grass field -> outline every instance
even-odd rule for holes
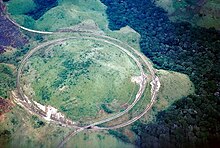
[[[120,106],[134,99],[137,89],[136,90],[137,85],[131,82],[131,77],[140,75],[140,71],[132,59],[116,47],[97,41],[81,39],[83,40],[72,40],[40,51],[32,57],[29,60],[24,71],[23,77],[24,91],[28,96],[43,104],[54,106],[66,114],[69,118],[80,121],[81,117],[87,118],[90,117],[95,117],[101,109],[107,110],[106,107],[112,112],[116,112],[120,111]]]
[[[80,1],[65,0],[59,1],[58,6],[53,8],[49,10],[42,16],[37,20],[35,20],[30,16],[26,14],[38,8],[37,7],[35,3],[31,0],[26,0],[22,1],[18,0],[13,0],[15,1],[9,1],[7,4],[9,13],[10,13],[13,18],[14,19],[20,24],[28,28],[41,30],[48,31],[54,31],[58,29],[73,26],[85,20],[92,19],[96,18],[95,21],[99,26],[102,29],[106,29],[107,23],[107,21],[105,11],[106,7],[99,1],[94,0],[92,1],[88,1],[84,0],[79,2]]]
[[[83,147],[98,148],[126,148],[134,148],[135,146],[129,143],[122,142],[122,141],[115,137],[105,132],[89,132],[83,133],[84,132],[80,133],[74,137],[73,137],[71,141],[67,142],[65,146],[68,147],[79,148]]]
[[[151,110],[142,118],[141,119],[142,122],[148,123],[154,121],[157,114],[157,113],[166,109],[171,106],[174,102],[185,97],[186,97],[191,94],[194,94],[195,89],[193,83],[192,83],[187,75],[171,71],[159,70],[158,70],[156,74],[158,75],[161,84],[157,99]]]
[[[70,130],[70,129],[58,126],[58,125],[51,124],[47,124],[44,122],[38,117],[34,115],[32,115],[27,112],[22,108],[18,106],[16,106],[11,110],[12,111],[5,114],[4,113],[5,117],[2,121],[0,121],[1,124],[0,129],[0,144],[4,147],[52,147],[50,146],[54,147],[58,144],[56,143],[61,140],[65,134],[67,134]]]
[[[159,111],[164,109],[168,107],[177,100],[178,100],[189,95],[194,93],[194,86],[192,82],[190,80],[188,76],[180,73],[170,71],[160,70],[156,73],[159,75],[161,83],[161,86],[160,91],[158,95],[158,100],[155,106],[156,106],[157,110]]]
[[[61,140],[71,131],[71,129],[52,124],[48,124],[44,122],[38,117],[30,114],[18,106],[17,106],[12,109],[12,111],[5,114],[5,119],[2,121],[0,121],[1,124],[0,129],[0,144],[4,147],[32,147],[41,148],[52,147],[56,147]],[[108,148],[113,147],[135,147],[131,144],[125,143],[113,136],[108,134],[107,132],[90,132],[86,133],[81,133],[73,138],[72,137],[65,146],[68,147],[81,147],[88,146],[92,148],[104,147]]]

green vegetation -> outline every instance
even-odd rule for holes
[[[135,117],[144,111],[147,105],[150,103],[151,99],[151,86],[149,83],[146,87],[146,88],[142,96],[140,101],[129,111],[130,114],[130,118]]]
[[[118,1],[101,0],[108,6],[107,12],[109,20],[109,27],[112,29],[118,29],[126,25],[130,26],[141,34],[141,40],[140,44],[142,52],[153,61],[155,67],[184,73],[188,75],[190,79],[194,84],[195,88],[195,94],[184,97],[181,99],[176,101],[164,111],[158,112],[155,122],[146,125],[141,123],[136,126],[138,128],[134,131],[141,137],[141,147],[156,147],[170,147],[218,147],[219,143],[220,113],[219,103],[220,65],[219,56],[220,58],[220,40],[219,32],[212,28],[208,29],[195,26],[185,22],[181,22],[178,14],[178,22],[171,22],[166,12],[162,9],[157,7],[152,1],[133,0],[123,0],[123,4]],[[186,10],[205,22],[210,22],[203,18],[207,16],[199,15],[194,15],[193,10],[198,11],[200,7],[194,7],[188,6]],[[184,11],[180,13],[189,19],[193,20],[191,16],[186,14]],[[195,1],[201,4],[206,1]],[[188,11],[190,9],[193,11]]]
[[[17,106],[12,109],[12,111],[5,114],[7,118],[0,122],[1,126],[0,127],[0,144],[6,147],[34,147],[39,148],[56,147],[58,144],[72,129],[64,127],[59,126],[55,124],[49,124],[41,121],[38,116],[29,114],[26,110],[18,106]],[[100,148],[104,147],[109,148],[114,147],[118,148],[125,147],[131,148],[136,147],[129,143],[125,143],[116,137],[106,133],[107,132],[92,132],[80,133],[70,139],[66,144],[67,147],[83,147],[87,146],[93,148]]]
[[[192,82],[190,80],[188,76],[180,73],[170,71],[160,70],[157,73],[158,77],[159,76],[161,84],[160,91],[158,95],[158,100],[155,106],[157,109],[157,111],[160,111],[165,109],[175,102],[176,101],[180,99],[188,96],[194,94],[194,86]]]
[[[168,142],[181,144],[188,140],[195,143],[194,139],[203,139],[200,141],[207,141],[207,135],[219,135],[216,132],[219,128],[218,120],[219,116],[219,109],[218,104],[219,90],[218,86],[219,80],[219,64],[218,56],[219,42],[218,35],[212,30],[208,31],[200,28],[196,29],[186,24],[170,24],[162,10],[157,8],[149,1],[130,1],[117,4],[117,1],[105,1],[110,3],[112,10],[107,10],[110,22],[109,25],[104,12],[106,8],[98,1],[81,1],[63,0],[59,2],[59,6],[49,10],[39,19],[35,21],[30,17],[22,13],[28,12],[21,7],[12,7],[15,13],[17,8],[21,10],[12,16],[20,23],[29,28],[44,30],[55,30],[60,28],[72,26],[88,19],[94,19],[94,24],[89,21],[92,25],[97,24],[107,34],[128,43],[139,50],[139,41],[140,35],[133,30],[127,27],[117,31],[110,31],[107,27],[108,24],[112,29],[118,29],[126,25],[130,26],[141,34],[141,47],[143,52],[160,68],[183,72],[189,75],[191,80],[195,83],[196,91],[196,95],[193,94],[194,90],[192,84],[187,76],[171,72],[159,71],[159,75],[161,79],[161,90],[157,101],[152,111],[144,118],[148,120],[150,115],[157,115],[156,122],[148,124],[139,122],[133,126],[137,134],[141,136],[142,146],[150,146],[159,142]],[[123,70],[121,65],[134,66],[134,64],[118,60],[119,58],[129,61],[127,57],[117,56],[115,54],[114,48],[101,45],[107,49],[103,53],[108,55],[100,55],[103,59],[96,59],[99,57],[93,57],[94,52],[88,52],[92,46],[87,46],[82,42],[72,42],[66,44],[58,45],[49,50],[44,50],[31,58],[28,64],[23,77],[24,87],[25,93],[39,102],[43,104],[49,104],[56,107],[67,115],[67,117],[78,120],[82,116],[87,117],[92,116],[102,109],[109,113],[118,109],[111,106],[120,106],[131,98],[129,102],[132,100],[132,88],[138,87],[130,83],[130,79],[126,79],[122,82],[121,77],[128,75],[127,70]],[[93,147],[100,147],[113,145],[121,147],[127,147],[128,145],[121,144],[115,139],[109,138],[98,135],[92,136],[84,136],[80,134],[67,144],[69,147],[76,143],[78,147],[87,145]],[[38,142],[47,137],[46,143],[40,145],[53,146],[56,144],[47,139],[52,138],[44,133],[42,137],[38,135],[32,135],[31,139],[27,133],[42,129],[49,131],[46,127],[49,126],[36,119],[30,119],[32,124],[31,129],[25,133],[21,146],[25,146],[34,141],[36,146]],[[130,114],[135,115],[143,110],[146,105],[149,101],[150,87],[148,86],[142,101],[134,107]],[[8,137],[13,133],[14,127],[8,127],[0,132],[3,136]],[[58,136],[51,141],[59,141],[64,133],[62,129],[50,133]],[[24,136],[20,134],[24,130],[15,130],[14,145]],[[16,57],[4,57],[4,61],[16,64],[21,60]],[[25,125],[21,120],[13,118],[10,122],[15,125],[21,123]],[[30,48],[27,48],[17,52],[18,56],[22,56]],[[23,7],[31,10],[33,5],[29,3],[31,7]],[[106,139],[104,145],[99,139]],[[100,43],[91,48],[100,47]],[[119,88],[119,84],[123,84],[123,89]],[[95,141],[94,146],[91,146],[91,141]],[[135,75],[136,69],[133,69],[132,74]],[[116,71],[115,66],[122,68]],[[54,39],[50,35],[47,39]],[[106,63],[110,64],[110,69],[108,65],[103,65]],[[118,73],[123,71],[122,76]],[[135,89],[134,94],[138,91]],[[115,23],[117,27],[113,27]]]
[[[115,130],[109,130],[109,134],[113,135],[118,138],[125,142],[129,143],[130,141],[128,137],[122,134],[122,133]]]
[[[101,108],[107,113],[112,113],[114,112],[105,105],[107,104],[101,104]]]
[[[51,96],[51,92],[50,94],[49,91],[48,87],[44,86],[41,88],[40,87],[39,96],[43,99],[41,100],[48,101],[49,101]]]
[[[44,122],[40,120],[38,116],[29,114],[27,111],[22,108],[18,106],[16,106],[11,110],[12,111],[5,114],[6,118],[0,122],[1,126],[0,127],[0,144],[4,147],[56,147],[58,143],[58,142],[62,140],[63,136],[65,136],[72,129],[70,129],[53,124],[49,124]]]
[[[95,118],[98,114],[99,110],[104,109],[108,114],[113,113],[113,111],[120,111],[120,105],[133,100],[138,90],[136,89],[137,85],[131,82],[131,77],[139,75],[140,71],[132,59],[115,46],[106,44],[99,41],[87,40],[81,39],[83,40],[73,40],[67,41],[61,45],[57,45],[43,49],[38,52],[29,59],[23,74],[22,79],[23,87],[25,94],[42,104],[51,105],[55,107],[64,113],[70,118],[74,120],[81,121],[89,117]],[[108,106],[104,105],[108,102]]]
[[[39,119],[36,115],[33,115],[32,117],[33,125],[32,123],[33,127],[34,128],[39,128],[45,125],[45,123]],[[13,117],[12,121],[14,119]]]
[[[58,29],[73,26],[78,24],[84,21],[85,20],[92,19],[96,18],[95,21],[99,26],[100,28],[105,29],[106,29],[107,20],[104,12],[105,8],[103,4],[99,1],[88,1],[84,0],[79,2],[80,1],[65,0],[59,1],[59,2],[58,6],[53,8],[46,11],[45,12],[39,19],[35,20],[30,16],[27,14],[35,12],[36,10],[36,5],[38,5],[31,0],[20,1],[18,0],[9,1],[7,4],[9,8],[9,11],[12,15],[13,19],[14,19],[19,23],[24,26],[28,28],[43,30],[50,31],[54,31]]]
[[[0,97],[7,98],[9,97],[10,90],[14,89],[15,87],[16,79],[15,75],[14,68],[13,68],[9,65],[4,64],[0,63]]]
[[[82,147],[97,148],[133,148],[136,146],[130,143],[126,143],[119,138],[112,134],[110,134],[104,131],[98,131],[94,132],[92,131],[90,132],[84,132],[80,133],[75,136],[63,146],[67,147],[80,148]],[[122,136],[125,137],[127,136]]]
[[[28,12],[34,10],[34,9],[36,6],[36,5],[33,0],[25,0],[19,1],[21,0],[12,0],[11,2],[11,0],[7,3],[8,9],[8,11],[13,15],[20,15],[24,14],[23,15]]]

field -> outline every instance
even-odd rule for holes
[[[39,30],[50,31],[54,31],[58,29],[73,26],[78,24],[85,20],[97,18],[96,22],[99,26],[102,29],[106,29],[107,20],[106,17],[105,13],[102,13],[105,11],[105,7],[101,2],[97,1],[77,1],[67,0],[63,0],[59,2],[58,6],[53,8],[48,11],[42,16],[37,20],[35,20],[29,15],[26,13],[36,10],[36,4],[31,0],[27,0],[23,1],[15,0],[16,1],[11,1],[7,3],[9,12],[16,21],[26,27]]]
[[[105,147],[106,148],[121,148],[125,147],[128,148],[132,148],[136,147],[130,143],[127,143],[123,142],[115,137],[111,135],[110,135],[106,132],[88,132],[84,133],[81,133],[72,138],[72,140],[68,142],[65,146],[68,147],[80,148],[82,147],[99,148]]]
[[[160,90],[158,94],[157,100],[155,104],[149,112],[149,113],[144,116],[141,120],[144,123],[149,123],[155,120],[158,113],[158,112],[163,111],[170,107],[172,104],[181,99],[190,95],[194,94],[195,92],[194,84],[192,83],[187,75],[180,73],[175,72],[173,71],[157,70],[157,74],[160,79],[161,85]]]
[[[158,95],[158,101],[155,105],[155,106],[157,109],[157,111],[160,111],[165,109],[175,102],[176,101],[187,96],[191,94],[194,94],[195,89],[193,84],[190,80],[188,76],[180,73],[170,71],[160,70],[158,72],[161,82],[161,86],[160,91]]]
[[[68,134],[72,129],[63,127],[57,125],[45,123],[37,116],[31,115],[18,106],[12,109],[12,111],[5,114],[6,118],[1,122],[0,133],[0,144],[6,147],[34,147],[38,148],[51,147],[56,147],[59,142],[64,138],[64,136]],[[67,143],[66,147],[72,147],[73,144],[75,148],[84,145],[88,145],[92,147],[104,147],[108,148],[112,147],[135,147],[131,144],[122,142],[115,137],[111,135],[106,132],[91,132],[87,133],[82,133],[73,138]],[[109,143],[109,145],[105,144]]]
[[[87,40],[84,39],[80,40],[72,40],[38,51],[34,56],[30,58],[27,64],[22,77],[23,89],[25,94],[41,104],[48,105],[55,107],[66,114],[70,118],[74,120],[81,121],[84,119],[88,119],[95,118],[102,109],[107,113],[113,113],[121,110],[121,106],[129,101],[131,102],[137,92],[138,85],[131,82],[131,77],[140,75],[140,71],[132,59],[127,55],[112,45],[108,45],[99,41]]]
[[[59,140],[62,138],[63,134],[66,134],[69,130],[69,129],[61,127],[51,124],[47,124],[44,122],[38,117],[34,115],[31,115],[24,110],[20,107],[16,106],[9,112],[5,114],[5,118],[2,122],[1,120],[0,135],[0,143],[5,147],[14,147],[15,145],[19,147],[27,147],[28,144],[31,147],[41,147],[43,144],[46,148],[46,146],[51,145],[56,145],[55,141]]]

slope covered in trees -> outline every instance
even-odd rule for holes
[[[220,33],[213,29],[208,29],[197,27],[185,22],[174,23],[169,20],[165,11],[161,8],[156,7],[155,4],[150,1],[144,0],[117,0],[113,1],[109,0],[101,0],[108,7],[106,11],[109,19],[109,29],[116,30],[128,25],[142,35],[141,38],[140,44],[142,52],[153,61],[156,67],[169,70],[172,70],[188,74],[195,85],[196,95],[191,95],[176,102],[168,109],[158,113],[156,123],[146,124],[140,123],[133,126],[134,130],[140,137],[140,147],[162,147],[167,146],[171,147],[196,146],[200,145],[204,147],[208,147],[217,146],[220,135],[220,110],[219,106],[220,102],[220,57]]]

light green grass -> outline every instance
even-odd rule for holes
[[[106,11],[107,7],[98,0],[73,0],[75,1],[69,0],[60,0],[57,6],[47,11],[42,17],[37,20],[33,20],[30,16],[24,14],[34,9],[35,7],[34,3],[30,0],[20,1],[16,0],[15,1],[9,2],[7,4],[9,8],[9,12],[12,18],[16,20],[21,25],[32,29],[46,31],[54,31],[63,28],[69,27],[91,20],[102,30],[107,34],[113,37],[120,39],[120,40],[128,43],[133,46],[137,49],[140,50],[139,43],[140,35],[132,29],[128,27],[123,28],[117,31],[113,31],[109,30],[108,25],[108,21]],[[26,1],[28,2],[29,7],[26,7]]]
[[[43,104],[52,105],[65,113],[69,118],[77,120],[81,119],[83,117],[95,117],[100,109],[102,103],[107,104],[115,111],[120,111],[120,105],[128,102],[135,98],[135,94],[137,93],[137,85],[131,82],[131,77],[134,76],[140,75],[140,72],[133,60],[119,49],[111,45],[97,41],[89,40],[72,40],[66,42],[61,45],[57,45],[51,48],[39,51],[39,53],[29,59],[28,63],[24,72],[23,80],[26,84],[24,87],[25,94],[37,101]]]
[[[65,135],[67,135],[70,130],[69,128],[61,127],[57,125],[44,123],[44,126],[36,127],[36,122],[33,117],[34,116],[30,114],[25,110],[19,106],[15,106],[11,111],[5,114],[6,117],[4,121],[1,121],[0,132],[0,142],[1,146],[6,147],[35,147],[37,148],[56,147],[57,145],[62,139]],[[40,120],[42,120],[38,117],[34,117],[39,119]],[[7,130],[7,135],[2,133],[6,133]]]
[[[71,141],[68,141],[65,146],[68,147],[79,148],[83,147],[96,148],[130,148],[134,148],[135,146],[131,144],[123,142],[115,137],[104,132],[90,132],[84,133],[82,132],[72,138]]]
[[[1,122],[0,131],[0,144],[4,147],[34,147],[38,148],[57,147],[57,146],[70,131],[74,130],[69,128],[58,126],[59,125],[45,123],[45,125],[34,129],[34,121],[32,115],[27,112],[18,106],[12,109],[12,111],[5,114],[7,118]],[[117,148],[126,147],[131,148],[135,146],[129,143],[125,143],[113,136],[108,134],[107,132],[90,132],[86,131],[88,132],[83,132],[78,134],[70,139],[65,145],[65,147],[82,147],[101,148],[105,147],[106,148],[110,148],[114,147]]]
[[[156,120],[156,116],[158,112],[166,109],[170,106],[176,101],[182,98],[194,93],[194,86],[187,75],[171,71],[159,70],[158,70],[156,74],[159,77],[161,85],[159,91],[158,96],[155,103],[146,115],[142,118],[141,117],[141,121],[145,123],[149,123],[154,121]]]
[[[106,21],[103,17],[102,13],[96,11],[90,10],[85,11],[80,9],[78,6],[71,4],[67,4],[69,5],[61,5],[54,8],[53,8],[44,14],[40,19],[36,21],[36,29],[41,30],[54,31],[58,29],[76,25],[80,23],[85,20],[90,19],[99,18],[95,21],[99,26],[100,28],[104,29],[105,27]]]
[[[157,100],[155,107],[156,105],[157,110],[162,110],[166,108],[171,105],[171,104],[177,100],[187,96],[194,93],[194,86],[187,75],[175,72],[162,70],[159,70],[157,73],[159,76],[161,84],[160,90],[158,96],[158,102]]]

